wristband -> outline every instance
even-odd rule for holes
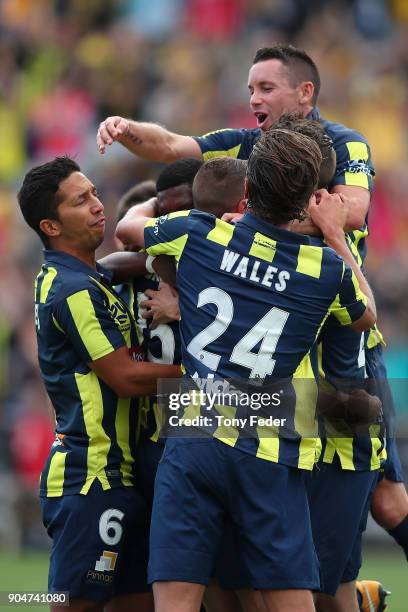
[[[153,267],[152,264],[155,259],[155,257],[151,255],[148,255],[146,260],[145,265],[147,272],[151,274],[156,274],[156,272]]]

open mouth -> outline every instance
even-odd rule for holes
[[[254,114],[257,120],[257,125],[258,127],[262,127],[266,120],[267,120],[268,116],[266,113],[258,112],[254,113]]]

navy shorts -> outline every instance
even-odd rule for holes
[[[386,440],[387,458],[381,469],[379,477],[384,477],[394,482],[404,482],[404,476],[397,448],[395,436],[395,408],[391,390],[387,380],[387,373],[383,355],[383,349],[380,344],[372,348],[365,350],[367,377],[374,380],[372,392],[379,396],[382,402],[387,435]]]
[[[168,439],[157,471],[150,541],[149,581],[184,581],[207,585],[213,570],[217,553],[226,525],[230,524],[239,541],[241,558],[253,589],[319,589],[318,563],[312,540],[309,511],[303,471],[257,458],[214,439]]]
[[[356,471],[342,470],[339,461],[335,460],[333,464],[318,463],[311,474],[307,476],[307,480],[313,536],[315,546],[320,565],[321,585],[321,592],[334,596],[339,585],[356,579],[362,562],[361,553],[362,535],[366,527],[371,496],[378,479],[378,471]]]
[[[152,441],[151,439],[143,435],[142,435],[139,441],[136,451],[135,474],[136,480],[149,506],[150,510],[153,502],[154,486],[157,469],[164,449],[164,444]]]
[[[101,485],[96,480],[87,495],[78,494],[41,498],[43,521],[52,542],[48,586],[49,592],[68,591],[70,598],[78,598],[96,601],[107,601],[115,596],[149,591],[147,575],[149,517],[143,497],[134,487],[122,487],[103,491]]]

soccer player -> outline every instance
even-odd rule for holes
[[[178,376],[179,367],[144,363],[142,349],[138,345],[134,320],[128,308],[111,286],[109,273],[95,263],[95,250],[103,240],[105,228],[104,208],[92,183],[80,170],[76,162],[67,157],[60,157],[27,172],[17,198],[25,220],[43,241],[45,262],[35,284],[35,317],[41,373],[56,414],[56,437],[41,477],[40,492],[44,524],[53,541],[49,574],[49,592],[69,591],[70,608],[78,612],[103,610],[104,602],[108,602],[112,611],[129,610],[152,611],[152,603],[145,577],[147,556],[146,537],[148,530],[144,500],[134,479],[135,447],[138,424],[138,400],[133,397],[155,392],[157,378]]]
[[[250,106],[258,125],[255,129],[228,129],[218,130],[201,137],[185,136],[171,132],[156,124],[137,122],[117,116],[107,118],[100,124],[97,136],[97,143],[101,153],[115,141],[119,141],[131,151],[147,159],[168,162],[181,157],[194,156],[205,160],[223,155],[247,159],[254,144],[265,131],[285,112],[299,112],[305,117],[322,120],[336,152],[337,160],[336,172],[329,186],[331,192],[342,193],[347,209],[347,228],[356,230],[364,226],[370,199],[369,191],[374,173],[371,162],[370,151],[366,141],[360,134],[342,125],[320,118],[317,102],[320,88],[320,77],[315,63],[305,52],[289,45],[276,45],[258,50],[249,73],[248,84],[250,95]],[[365,237],[359,235],[360,241]]]
[[[349,262],[366,294],[362,293],[354,274],[330,248],[312,247],[307,237],[288,231],[292,219],[304,217],[304,211],[316,187],[321,156],[318,146],[308,137],[285,130],[273,130],[265,134],[255,146],[248,162],[247,189],[250,210],[234,228],[213,216],[193,211],[153,220],[154,206],[150,202],[129,212],[116,229],[121,240],[145,244],[150,254],[164,253],[175,256],[178,263],[177,279],[180,298],[183,366],[190,377],[204,379],[214,377],[295,379],[313,374],[309,354],[321,323],[331,309],[344,324],[352,322],[361,331],[375,321],[375,308],[369,288],[346,245],[342,227],[347,213],[339,196],[324,192],[318,205],[312,200],[309,208],[329,243]],[[261,589],[267,610],[313,611],[312,591],[319,586],[302,471],[312,469],[318,447],[318,439],[302,436],[306,423],[314,424],[315,400],[314,396],[295,402],[287,436],[270,436],[264,426],[257,427],[255,437],[246,438],[234,425],[227,430],[215,420],[201,438],[169,438],[157,476],[151,535],[150,580],[154,582],[155,602],[158,612],[196,612],[212,568],[224,521],[229,520],[241,539],[243,558],[251,577],[251,587]],[[193,401],[186,409],[187,415],[225,415],[232,408],[220,402],[214,413],[204,410],[209,407]],[[164,517],[159,508],[168,508]]]

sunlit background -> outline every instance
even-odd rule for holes
[[[99,121],[112,114],[160,123],[183,134],[199,135],[221,127],[254,127],[254,120],[248,110],[247,73],[256,48],[287,41],[305,49],[317,62],[322,76],[321,114],[363,132],[371,145],[377,176],[370,214],[369,253],[366,270],[376,295],[381,328],[387,342],[386,357],[390,378],[408,378],[408,154],[408,3],[404,0],[103,0],[0,0],[0,549],[18,554],[23,565],[10,566],[13,556],[0,555],[0,580],[4,589],[16,574],[32,580],[31,588],[46,588],[46,568],[42,554],[49,544],[40,522],[37,501],[37,481],[53,435],[50,410],[38,372],[32,310],[32,282],[41,262],[41,243],[23,223],[16,204],[16,192],[26,171],[34,165],[66,153],[74,157],[98,187],[110,221],[103,252],[111,252],[116,202],[125,190],[142,179],[156,177],[161,166],[139,160],[116,143],[101,157],[94,141]],[[371,573],[394,562],[405,573],[406,568],[402,553],[385,533],[370,525],[366,538],[368,562]],[[408,466],[408,447],[403,440],[408,428],[408,399],[404,393],[396,393],[401,451],[404,464]],[[395,581],[393,610],[398,611],[398,593],[407,588],[399,574]]]

